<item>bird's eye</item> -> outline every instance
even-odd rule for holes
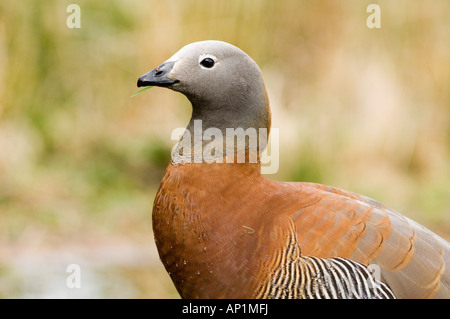
[[[208,68],[212,68],[214,66],[215,62],[212,58],[204,58],[200,63],[203,67]]]

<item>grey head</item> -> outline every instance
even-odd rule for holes
[[[137,87],[148,86],[156,86],[165,87],[183,94],[188,98],[192,105],[192,116],[185,133],[189,133],[189,136],[197,136],[195,133],[196,121],[201,120],[202,133],[211,128],[219,130],[223,137],[227,135],[227,129],[241,129],[246,131],[241,134],[244,140],[249,129],[255,130],[266,129],[267,135],[270,128],[270,109],[266,91],[261,72],[257,64],[242,50],[226,42],[209,40],[189,44],[185,46],[162,64],[139,78]],[[258,138],[257,146],[253,147],[245,144],[245,150],[258,150],[258,154],[264,150],[267,140],[267,136]],[[180,143],[179,148],[183,148],[188,144],[201,143],[202,145],[211,144],[203,139],[199,141],[187,140],[185,134]],[[183,155],[194,156],[189,152],[184,151]],[[239,152],[233,144],[234,154]],[[229,146],[224,144],[221,149],[225,149]],[[231,154],[227,150],[227,155]]]
[[[189,99],[193,107],[192,120],[201,119],[204,127],[231,128],[241,127],[245,129],[250,127],[261,128],[270,128],[270,110],[266,92],[260,69],[256,63],[242,50],[226,42],[209,40],[189,44],[185,46],[170,58],[156,68],[140,77],[138,81],[138,87],[145,86],[158,86],[165,87],[183,94]]]

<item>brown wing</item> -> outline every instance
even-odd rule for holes
[[[292,217],[297,228],[298,238],[303,256],[312,256],[325,258],[338,256],[348,258],[367,265],[374,264],[380,265],[382,278],[386,281],[398,298],[450,298],[450,246],[448,242],[424,227],[394,211],[371,199],[363,196],[331,187],[317,184],[301,183],[303,193],[309,193],[318,198],[312,204],[295,212]]]

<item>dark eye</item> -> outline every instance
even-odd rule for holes
[[[199,63],[204,67],[207,68],[212,68],[214,65],[215,61],[211,58],[206,58],[204,59]]]

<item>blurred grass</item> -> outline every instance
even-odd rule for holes
[[[366,8],[372,1],[226,1],[77,1],[81,8],[81,29],[66,28],[68,1],[6,1],[0,2],[0,297],[48,296],[48,292],[36,290],[24,282],[53,270],[45,265],[52,260],[84,264],[89,260],[96,260],[95,271],[105,274],[95,281],[105,290],[89,292],[87,296],[121,297],[120,289],[100,284],[105,281],[132,286],[125,297],[178,297],[158,260],[151,232],[151,210],[153,198],[170,155],[172,129],[186,125],[190,112],[189,104],[183,97],[167,90],[155,88],[131,99],[138,77],[158,65],[187,43],[208,39],[220,39],[237,45],[253,57],[262,68],[271,101],[274,127],[280,127],[281,166],[274,179],[325,183],[368,195],[420,222],[446,238],[450,238],[450,25],[450,1],[379,1],[382,15],[381,29],[371,30],[366,27]],[[120,254],[106,264],[98,255],[98,251],[114,249],[117,242],[141,249],[135,254],[145,260],[137,264],[121,264]],[[80,252],[65,259],[51,253],[57,250]],[[35,267],[37,272],[26,275],[18,269],[31,272]]]

